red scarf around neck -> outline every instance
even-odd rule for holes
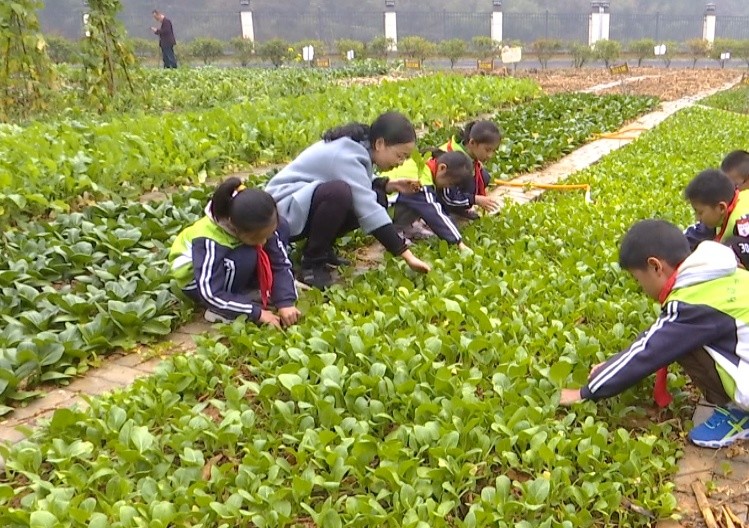
[[[668,366],[660,368],[656,373],[656,376],[653,393],[654,399],[658,406],[662,408],[667,406],[673,401],[673,397],[668,390],[667,382]],[[659,295],[659,302],[662,306],[670,294],[675,284],[678,273],[678,267],[668,279],[661,291]]]
[[[262,245],[255,246],[257,254],[257,272],[263,309],[267,309],[273,285],[273,275],[269,256]]]
[[[486,196],[486,188],[485,183],[483,177],[483,164],[477,160],[473,160],[474,171],[474,175],[476,190],[476,195],[482,196]],[[451,138],[447,145],[447,151],[450,152],[454,151],[453,142],[453,138]]]

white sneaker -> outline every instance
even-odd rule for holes
[[[206,310],[204,314],[204,318],[207,322],[212,323],[227,323],[231,320],[223,316],[210,310]]]

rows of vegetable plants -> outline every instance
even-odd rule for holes
[[[177,231],[201,215],[209,190],[196,189],[174,194],[172,198],[158,205],[127,202],[117,205],[108,201],[88,208],[81,213],[59,214],[52,223],[35,222],[24,224],[3,234],[0,255],[0,312],[8,325],[8,331],[0,341],[0,348],[7,350],[4,360],[0,360],[0,402],[24,400],[38,395],[32,389],[41,382],[64,381],[88,367],[90,361],[118,346],[126,347],[135,341],[167,333],[184,316],[170,290],[166,258],[170,244]],[[625,122],[650,108],[655,102],[651,99],[625,96],[560,95],[540,99],[501,114],[500,123],[508,132],[509,148],[498,153],[494,169],[497,175],[515,174],[539,164],[554,161],[595,132],[615,130]],[[426,136],[434,141],[444,130]],[[554,118],[555,126],[546,125]]]
[[[130,113],[141,112],[158,113],[211,108],[216,106],[246,103],[259,98],[275,98],[323,92],[336,80],[354,77],[370,77],[388,74],[390,69],[385,61],[359,61],[341,68],[325,69],[286,68],[282,69],[240,68],[217,68],[211,67],[184,69],[169,71],[161,69],[143,69],[137,79],[137,90],[135,94],[129,93],[119,94],[110,106],[116,111]],[[85,103],[80,100],[81,69],[59,65],[57,70],[62,88],[47,104],[48,110],[44,116],[47,121],[52,115],[56,118],[85,118],[91,114]]]
[[[350,120],[370,121],[385,109],[406,109],[414,122],[421,127],[436,120],[451,123],[508,104],[524,101],[539,94],[539,87],[532,81],[491,77],[466,78],[458,75],[432,75],[401,82],[384,82],[375,86],[330,86],[325,92],[278,98],[263,98],[247,104],[225,106],[197,112],[173,113],[157,116],[125,116],[105,122],[84,120],[34,124],[17,133],[0,135],[0,207],[5,215],[42,212],[51,207],[66,210],[73,198],[87,191],[98,197],[115,196],[132,197],[154,187],[198,182],[202,175],[215,173],[237,162],[248,163],[279,162],[287,160],[318,138],[323,131],[333,125]]]
[[[737,112],[745,114],[749,114],[749,86],[743,84],[728,90],[720,92],[701,101],[702,104],[728,111]]]
[[[487,169],[494,175],[501,178],[538,169],[547,163],[571,152],[598,134],[618,129],[626,122],[656,107],[659,101],[651,97],[616,95],[599,96],[579,93],[569,93],[540,98],[523,105],[501,110],[491,117],[502,130],[505,136],[498,152],[487,164]],[[439,145],[447,141],[454,130],[443,128],[426,135],[421,142],[426,145]]]
[[[487,218],[466,230],[475,253],[466,257],[437,242],[425,254],[436,266],[432,274],[414,277],[395,259],[328,292],[328,303],[315,291],[305,297],[305,320],[282,334],[237,322],[222,329],[222,335],[204,338],[196,355],[171,357],[154,375],[110,396],[93,399],[87,411],[58,410],[45,430],[10,449],[0,449],[8,464],[0,482],[0,522],[6,527],[47,526],[95,527],[238,526],[535,527],[646,526],[651,520],[622,505],[624,499],[666,518],[677,508],[669,477],[675,472],[688,397],[678,391],[670,420],[651,419],[641,406],[651,398],[649,382],[605,403],[584,403],[570,410],[557,408],[559,386],[584,382],[590,366],[628,343],[654,316],[655,308],[615,264],[618,238],[634,220],[658,215],[685,224],[690,213],[678,195],[691,176],[743,142],[749,118],[693,108],[675,115],[660,127],[573,178],[593,185],[596,205],[584,206],[580,195],[561,194]],[[684,387],[684,379],[676,375],[671,386]]]

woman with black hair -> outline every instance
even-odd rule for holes
[[[416,192],[413,182],[390,182],[385,178],[374,178],[374,167],[387,171],[400,165],[410,157],[415,148],[416,136],[413,125],[406,117],[396,112],[389,112],[379,116],[371,125],[353,123],[332,129],[324,133],[321,141],[309,147],[270,180],[265,189],[276,200],[281,216],[288,221],[292,241],[307,240],[302,257],[302,282],[324,290],[333,283],[331,268],[346,264],[334,252],[334,242],[342,235],[360,227],[368,234],[372,234],[389,252],[404,259],[413,270],[424,273],[430,270],[429,265],[414,256],[394,227],[386,209],[386,194],[390,192]]]

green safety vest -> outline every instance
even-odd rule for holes
[[[219,245],[234,249],[242,244],[239,240],[229,234],[208,216],[205,216],[179,233],[171,247],[169,255],[169,261],[171,265],[172,274],[177,281],[180,287],[184,287],[193,280],[192,241],[199,238],[208,238],[213,240]]]

